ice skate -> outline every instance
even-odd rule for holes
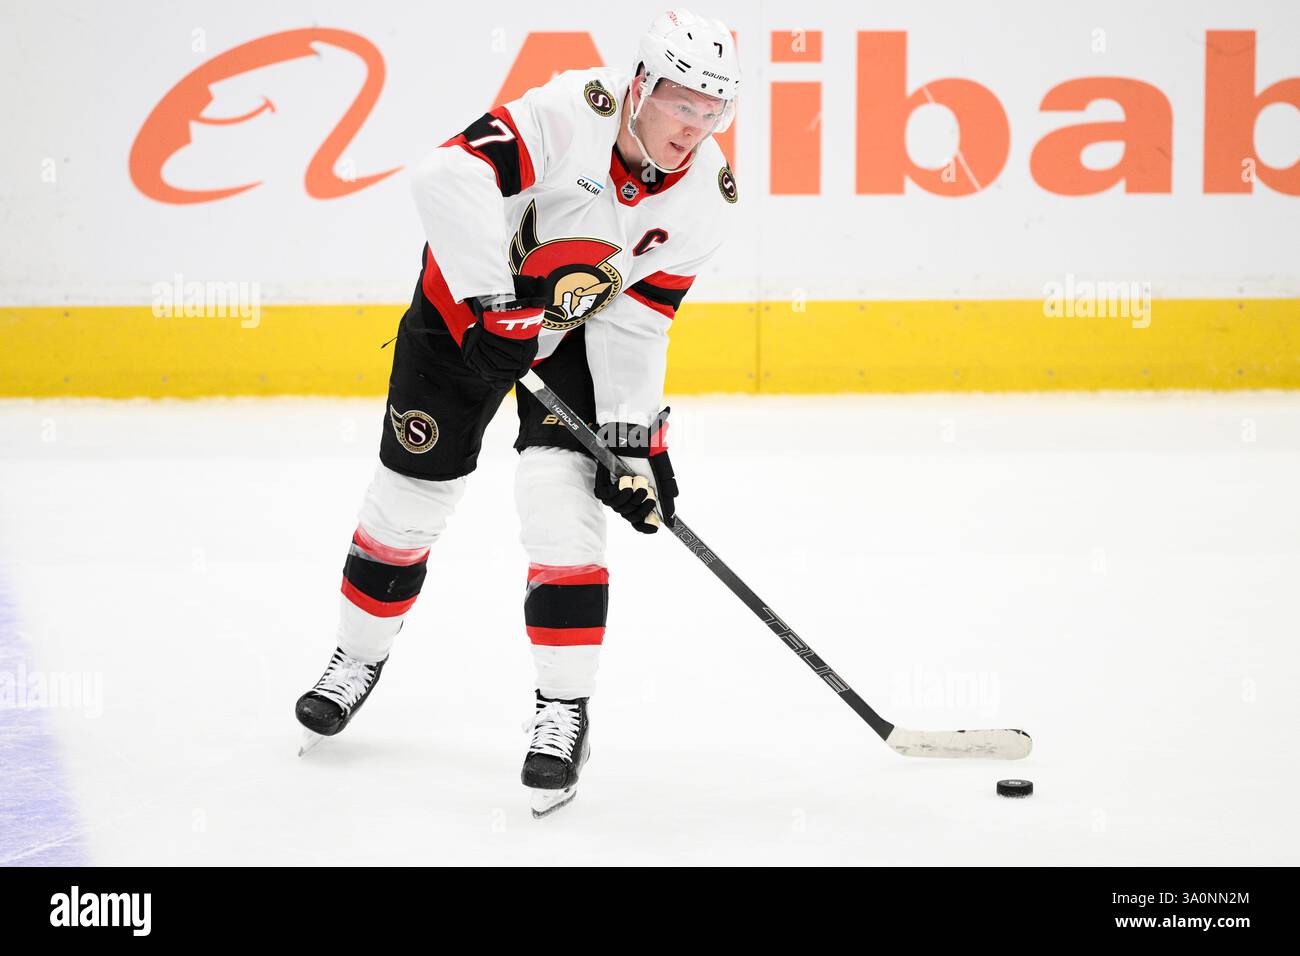
[[[343,730],[365,701],[377,683],[387,658],[376,663],[365,663],[349,656],[340,647],[336,649],[324,673],[314,687],[298,699],[295,710],[298,721],[305,728],[299,751],[300,757],[314,749],[324,737],[334,736]]]
[[[580,772],[591,754],[588,733],[587,697],[568,700],[546,698],[538,691],[536,697],[536,711],[532,719],[524,724],[524,729],[533,733],[532,741],[524,762],[520,779],[531,792],[531,810],[534,818],[539,819],[560,809],[574,799]]]

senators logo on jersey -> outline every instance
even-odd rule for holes
[[[510,256],[512,270],[515,274],[545,278],[553,284],[552,304],[544,311],[543,328],[564,331],[576,328],[611,302],[622,289],[622,277],[608,260],[621,251],[621,247],[606,241],[590,238],[564,238],[540,242],[537,235],[537,215],[535,202],[528,205],[511,245]]]

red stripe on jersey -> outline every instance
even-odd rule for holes
[[[661,288],[676,290],[688,290],[697,276],[681,276],[660,271],[646,277],[642,281]]]
[[[535,170],[527,147],[511,115],[505,106],[501,106],[499,110],[502,117],[515,134],[519,150],[519,156],[521,191],[528,189],[535,184],[536,180]]]
[[[415,602],[416,598],[395,602],[381,602],[363,593],[356,588],[344,577],[342,583],[341,591],[348,600],[362,610],[374,616],[383,618],[394,617],[405,613]]]
[[[531,563],[528,569],[528,583],[533,584],[574,585],[585,585],[594,584],[607,585],[609,581],[608,571],[605,567],[593,564],[577,566],[554,566]]]
[[[519,174],[519,187],[511,195],[521,192],[535,184],[536,180],[534,166],[528,149],[508,109],[504,105],[490,111],[487,115],[500,119],[508,128],[513,138],[509,141],[513,146]],[[445,146],[458,146],[486,163],[492,168],[497,181],[498,188],[505,196],[507,189],[502,181],[501,172],[490,156],[477,147],[470,145],[472,141],[487,145],[478,139],[472,140],[463,132],[441,144]],[[504,142],[498,139],[493,142]]]
[[[532,644],[548,646],[572,646],[599,645],[603,643],[604,627],[570,628],[551,628],[532,626],[527,626],[526,630]]]
[[[670,319],[675,318],[675,310],[670,306],[666,304],[655,302],[637,292],[630,288],[625,290],[627,295],[649,308],[660,313]]]
[[[456,303],[430,249],[426,243],[425,250],[425,266],[421,281],[423,294],[441,315],[449,331],[459,346],[462,341],[465,330],[477,320],[470,308],[462,303]]]

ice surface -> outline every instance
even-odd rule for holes
[[[0,865],[41,866],[77,865],[86,863],[80,827],[76,820],[60,767],[59,742],[48,726],[47,705],[51,697],[37,678],[39,671],[29,664],[30,641],[18,626],[9,595],[0,588]]]
[[[0,402],[0,577],[37,670],[87,692],[44,709],[76,816],[58,823],[96,864],[417,863],[778,863],[1298,864],[1296,724],[1300,711],[1300,394],[684,398],[673,401],[673,452],[685,518],[865,699],[888,718],[912,729],[1019,726],[1034,734],[1034,753],[1019,763],[928,761],[896,756],[667,533],[648,538],[611,523],[611,609],[599,690],[591,705],[593,753],[576,803],[551,818],[533,822],[518,777],[532,705],[531,664],[521,618],[525,567],[513,511],[513,407],[504,407],[378,690],[349,730],[300,760],[292,703],[319,675],[332,650],[340,569],[384,419],[383,401],[245,400],[186,403]],[[1010,776],[1032,778],[1036,795],[1018,802],[995,796],[995,781]]]

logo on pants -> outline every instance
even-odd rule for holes
[[[414,454],[422,454],[432,448],[437,442],[439,435],[438,425],[432,417],[422,411],[412,410],[401,414],[390,404],[390,418],[397,438],[402,447]]]

